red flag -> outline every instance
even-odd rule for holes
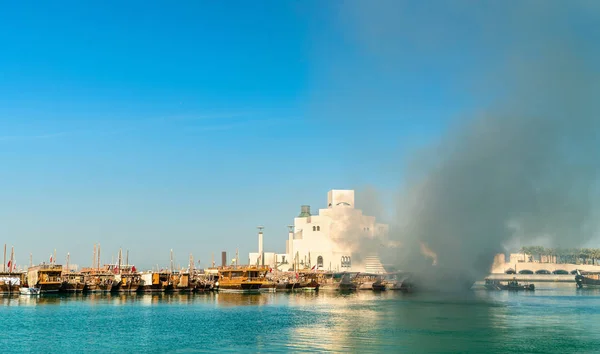
[[[10,260],[9,261],[7,265],[7,266],[10,270],[12,264]]]
[[[273,271],[271,267],[269,270],[269,272],[272,272]]]
[[[311,269],[311,270],[315,270],[316,266],[315,264]]]
[[[131,270],[132,272],[136,272],[136,267],[134,266],[132,266]]]

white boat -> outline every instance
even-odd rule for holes
[[[36,288],[30,287],[29,288],[25,287],[24,288],[20,288],[20,294],[25,295],[39,295],[40,293],[40,288]]]

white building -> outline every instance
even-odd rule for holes
[[[310,206],[302,206],[300,215],[294,219],[294,225],[290,227],[285,254],[265,253],[262,249],[262,232],[259,232],[259,252],[250,254],[249,260],[251,264],[265,264],[284,271],[292,269],[317,269],[321,270],[371,272],[377,273],[385,272],[377,255],[377,250],[387,236],[389,226],[377,223],[375,217],[363,215],[362,211],[354,208],[354,190],[330,190],[328,194],[327,208],[319,210],[318,215],[311,215]]]

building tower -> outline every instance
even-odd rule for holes
[[[262,226],[258,226],[257,229],[259,230],[258,233],[258,250],[260,261],[260,265],[264,266],[264,258],[263,239],[263,231],[264,227]]]

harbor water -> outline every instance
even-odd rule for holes
[[[492,353],[518,352],[523,353],[591,353],[600,351],[600,292],[577,290],[571,285],[537,289],[533,292],[508,293],[476,290],[463,294],[405,294],[390,291],[381,293],[366,291],[344,295],[331,293],[290,293],[237,294],[213,293],[190,295],[78,295],[6,296],[1,298],[0,342],[4,352],[103,352],[184,353],[224,351],[237,352],[348,352],[441,353],[449,352]]]

